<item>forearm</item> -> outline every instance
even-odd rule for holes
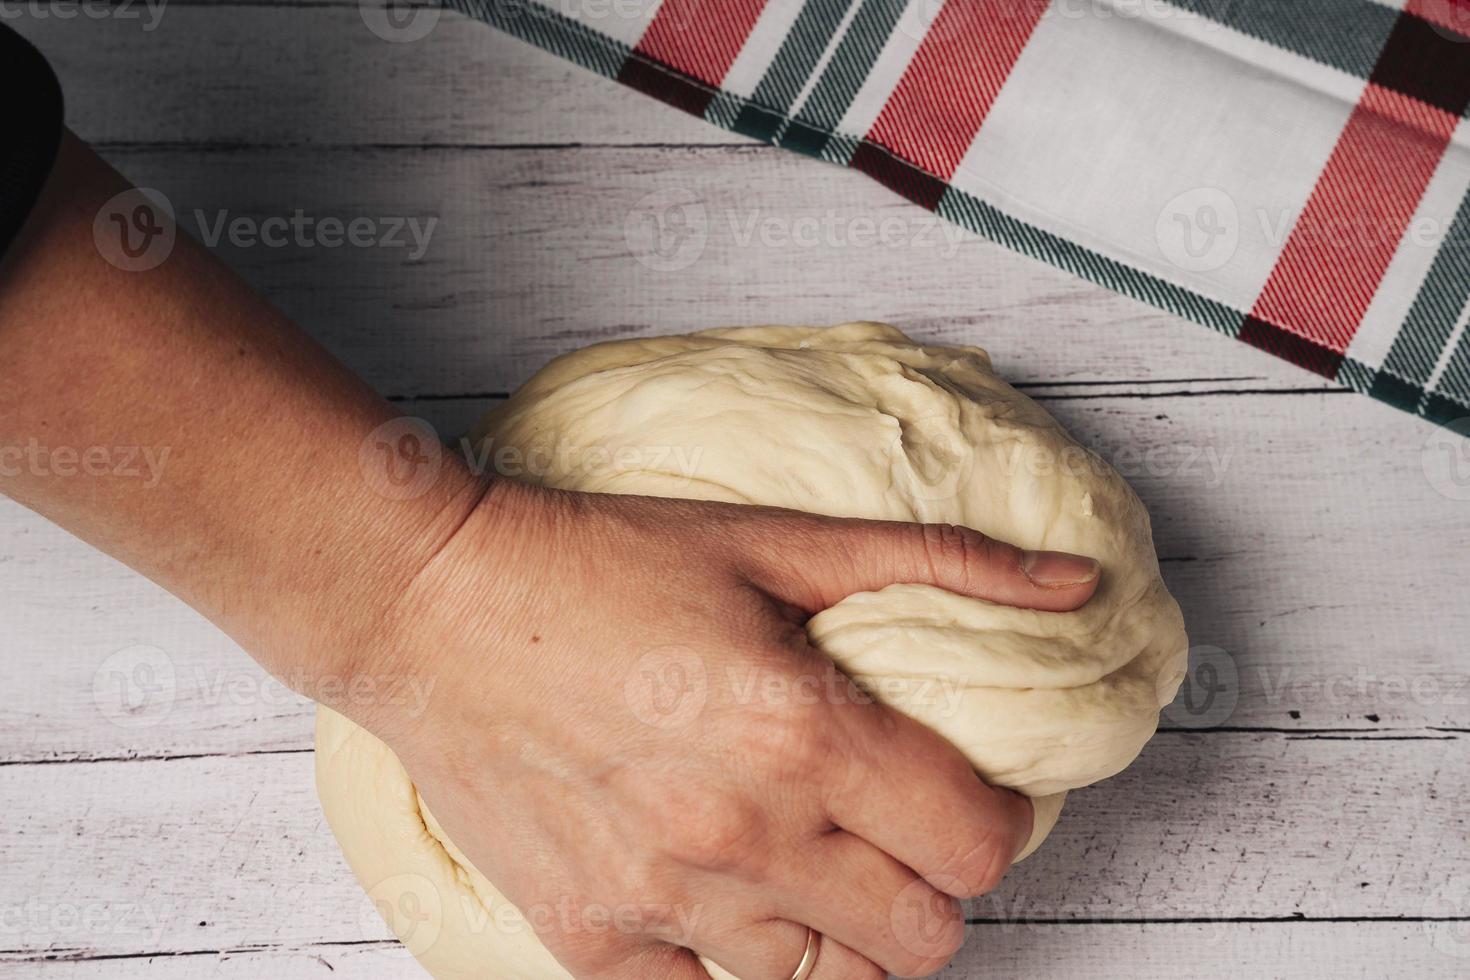
[[[165,262],[150,271],[127,272],[105,261],[93,240],[93,222],[101,206],[128,184],[70,135],[46,190],[0,270],[0,490],[150,577],[212,619],[280,676],[339,670],[352,651],[337,648],[376,634],[392,598],[471,508],[479,489],[468,470],[445,454],[439,477],[407,500],[383,494],[361,464],[361,450],[376,428],[399,413],[195,243],[182,236]]]

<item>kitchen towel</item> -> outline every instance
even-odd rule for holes
[[[449,6],[721,127],[863,172],[920,205],[973,232],[1261,348],[1339,384],[1470,434],[1470,0],[537,0],[446,0]]]

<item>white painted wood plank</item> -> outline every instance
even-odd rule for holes
[[[311,753],[192,760],[0,767],[0,789],[10,811],[0,836],[0,893],[9,915],[4,948],[105,955],[315,942],[328,935],[336,942],[388,937],[369,919],[359,917],[359,891],[335,847],[314,797]]]
[[[295,144],[629,144],[674,143],[736,144],[749,142],[456,13],[442,11],[427,36],[411,42],[389,42],[367,26],[379,4],[318,7],[166,3],[155,18],[142,0],[134,1],[139,20],[35,17],[18,3],[7,23],[28,38],[54,63],[67,95],[69,124],[88,141]]]
[[[1436,488],[1440,456],[1425,452],[1414,421],[1352,394],[1325,395],[1044,398],[1044,402],[1081,440],[1123,468],[1151,509],[1167,582],[1182,603],[1194,644],[1223,651],[1211,656],[1224,690],[1204,713],[1173,712],[1170,725],[1397,731],[1470,727],[1470,661],[1462,642],[1470,630],[1470,583],[1463,571],[1469,503],[1444,497]],[[0,503],[0,640],[13,696],[0,700],[0,760],[239,752],[310,746],[309,704],[273,683],[226,638],[168,594],[14,504]],[[482,400],[404,403],[452,435],[491,404]],[[171,674],[167,698],[145,705],[148,682],[162,682]]]
[[[1332,977],[1336,980],[1380,980],[1388,976],[1433,980],[1449,980],[1465,975],[1467,941],[1463,923],[1377,922],[1355,923],[1216,923],[1196,924],[1088,925],[1016,924],[970,926],[966,946],[943,976],[949,980],[977,980],[1000,977],[1009,980],[1051,980],[1080,977],[1090,980],[1178,980],[1182,977],[1235,976],[1258,978]],[[300,949],[130,959],[7,963],[7,975],[17,980],[196,980],[257,980],[260,976],[280,980],[398,980],[417,975],[392,948],[319,946]]]
[[[770,148],[644,149],[566,151],[112,151],[109,157],[136,182],[161,189],[172,201],[186,229],[204,241],[383,391],[412,396],[506,391],[557,353],[598,340],[719,325],[770,322],[831,323],[867,318],[901,323],[928,340],[979,343],[994,350],[1000,370],[1017,381],[1059,382],[1242,378],[1259,387],[1324,387],[1321,379],[1250,348],[967,234],[901,199],[862,175]],[[279,247],[228,230],[293,219],[300,208],[306,230],[322,219],[373,221],[362,241],[380,241],[403,218],[402,246],[323,246],[313,231],[274,230]],[[426,244],[417,260],[406,219],[414,219]],[[664,222],[665,256],[652,248],[660,217]]]
[[[310,748],[312,735],[311,704],[270,677],[228,638],[172,595],[53,525],[9,501],[0,501],[0,613],[6,620],[0,651],[6,670],[6,697],[0,700],[0,761],[22,759],[110,758]]]
[[[321,945],[296,948],[174,955],[168,954],[117,959],[51,960],[8,960],[0,953],[0,961],[9,980],[93,980],[98,977],[107,980],[256,980],[265,977],[275,980],[423,980],[430,975],[402,956],[401,947],[395,942],[379,945]]]
[[[1281,980],[1304,977],[1329,977],[1335,980],[1381,980],[1385,977],[1413,977],[1425,980],[1444,980],[1465,976],[1463,924],[1371,923],[1239,923],[1064,926],[1046,925],[971,926],[965,947],[943,977],[961,980],[988,978],[1085,978],[1089,980],[1175,980],[1205,977],[1247,977],[1256,980]]]
[[[1000,891],[971,905],[972,916],[1027,928],[1042,921],[1326,917],[1437,917],[1470,874],[1466,837],[1470,789],[1462,777],[1470,758],[1470,740],[1326,741],[1272,734],[1165,734],[1124,775],[1077,794],[1046,849],[1014,871]],[[340,858],[315,801],[309,753],[162,761],[0,766],[0,791],[7,802],[7,820],[0,828],[0,903],[6,911],[5,951],[86,956],[376,940],[386,935]]]

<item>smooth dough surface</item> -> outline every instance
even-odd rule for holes
[[[1188,644],[1179,610],[1160,578],[1147,512],[1120,475],[1076,443],[1040,407],[996,377],[980,349],[920,346],[887,324],[853,323],[831,328],[750,327],[596,345],[556,359],[480,423],[473,440],[523,467],[523,478],[567,489],[766,504],[843,517],[963,524],[1023,547],[1069,551],[1098,558],[1104,573],[1095,599],[1078,612],[1055,614],[1005,607],[912,584],[850,597],[809,621],[811,641],[879,697],[939,731],[963,751],[987,781],[1026,793],[1037,801],[1036,828],[1026,854],[1041,843],[1058,818],[1064,793],[1116,774],[1136,757],[1183,678]],[[358,878],[413,955],[439,980],[568,978],[513,907],[446,838],[393,753],[378,739],[331,710],[320,709],[317,726],[317,782],[326,816]]]

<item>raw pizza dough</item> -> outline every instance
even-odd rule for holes
[[[835,516],[962,524],[1026,548],[1062,550],[1096,557],[1104,569],[1098,593],[1081,611],[1059,614],[1011,608],[910,584],[852,596],[810,620],[811,641],[884,700],[942,733],[964,752],[986,780],[1035,797],[1038,821],[1027,854],[1052,830],[1066,792],[1116,774],[1131,762],[1155,730],[1159,710],[1173,699],[1185,671],[1187,642],[1179,609],[1160,578],[1146,510],[1121,476],[1077,444],[1036,404],[997,378],[980,349],[918,346],[891,325],[852,323],[832,328],[752,327],[597,345],[557,358],[481,423],[473,437],[516,476],[563,488],[776,505]],[[408,950],[439,980],[568,978],[516,911],[446,838],[392,752],[375,737],[324,707],[317,722],[317,783],[326,815],[352,869]]]

